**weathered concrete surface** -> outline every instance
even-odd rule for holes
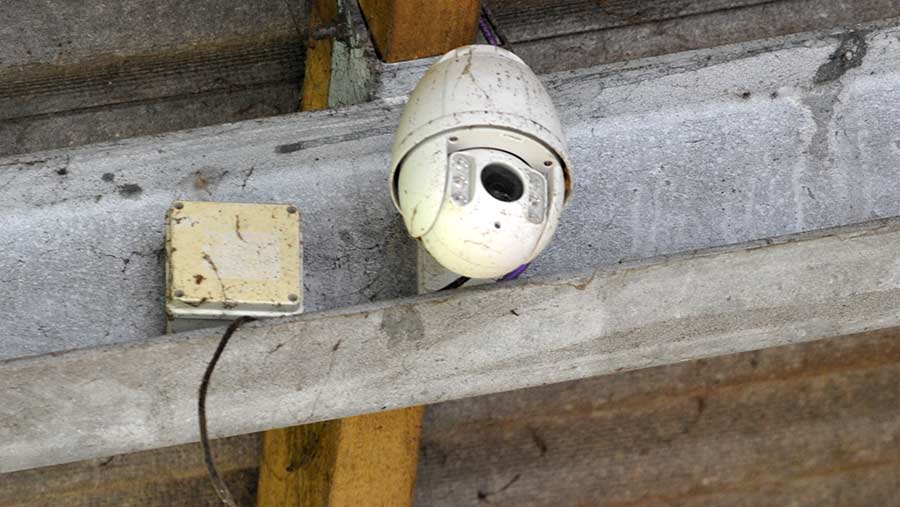
[[[900,214],[900,29],[887,27],[849,36],[808,35],[604,66],[546,76],[545,81],[559,109],[575,163],[575,195],[552,245],[536,262],[530,274],[558,273],[658,255]],[[415,294],[415,250],[385,192],[391,136],[402,106],[400,98],[349,109],[281,117],[0,160],[0,293],[9,296],[0,299],[0,358],[144,339],[163,333],[162,226],[165,208],[176,198],[298,203],[305,216],[306,307],[311,311]],[[865,51],[854,53],[847,68],[833,64],[845,54],[848,40]],[[390,67],[407,86],[414,82],[407,67]],[[816,84],[821,68],[836,69],[831,80]],[[379,87],[383,96],[399,91],[387,81]]]
[[[546,278],[524,283],[507,283],[398,301],[257,323],[239,331],[216,370],[208,406],[214,435],[226,436],[368,412],[467,397],[688,360],[776,346],[900,325],[900,218],[798,238],[762,241],[739,247],[593,272],[587,276]],[[0,361],[0,472],[4,472],[196,441],[196,390],[207,361],[218,342],[220,329],[165,336],[142,342]]]

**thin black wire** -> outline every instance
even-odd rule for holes
[[[239,507],[230,491],[218,472],[212,456],[208,435],[206,409],[206,399],[211,377],[214,370],[231,337],[242,324],[256,320],[255,318],[245,316],[236,319],[229,325],[222,337],[204,373],[199,390],[198,403],[198,414],[201,444],[203,449],[204,459],[212,485],[223,504],[229,507]],[[452,290],[460,287],[470,280],[470,277],[461,276],[446,286],[440,289],[440,291]]]
[[[455,289],[460,287],[470,280],[470,277],[461,276],[449,284],[438,290],[443,291]]]
[[[243,324],[257,319],[245,316],[236,319],[230,324],[221,338],[212,358],[208,364],[199,389],[198,406],[200,437],[203,449],[205,462],[211,482],[222,503],[229,507],[239,507],[217,470],[212,455],[208,436],[206,410],[205,406],[207,393],[211,376],[219,359],[233,334]]]

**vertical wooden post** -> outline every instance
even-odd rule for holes
[[[366,19],[376,46],[383,60],[387,62],[396,62],[431,56],[439,55],[457,47],[474,43],[480,12],[480,0],[359,0],[360,6]]]
[[[264,432],[257,502],[257,507],[394,506],[412,505],[418,463],[419,443],[424,407],[402,409]],[[334,43],[332,39],[316,39],[310,35],[303,88],[302,109],[308,111],[328,108]],[[314,0],[310,19],[310,33],[334,23],[339,15],[335,0]],[[460,44],[446,43],[447,50]]]
[[[264,447],[257,506],[262,507],[290,507],[383,506],[387,507],[412,505],[418,462],[419,444],[424,406],[352,417],[266,432],[264,436]]]
[[[328,96],[331,78],[333,42],[333,37],[316,38],[316,33],[320,30],[334,25],[338,20],[337,0],[313,0],[309,17],[309,33],[307,39],[307,49],[304,78],[302,90],[301,107],[302,111],[314,111],[328,108]]]
[[[326,505],[329,486],[328,471],[334,467],[338,425],[335,420],[267,431],[263,435],[263,447],[258,484],[257,503],[259,507],[303,506]],[[319,110],[328,108],[328,94],[330,85],[333,42],[332,38],[315,39],[315,31],[335,22],[337,15],[336,0],[313,0],[309,20],[305,69],[300,106],[303,111]]]
[[[403,409],[268,431],[264,433],[257,503],[257,507],[278,507],[397,506],[412,505],[418,462],[419,444],[424,406]]]

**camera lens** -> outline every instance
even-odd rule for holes
[[[497,163],[492,163],[487,165],[482,169],[481,176],[481,180],[482,184],[489,194],[496,199],[503,202],[513,202],[519,199],[523,195],[524,187],[522,181],[517,173],[512,169],[505,165]]]

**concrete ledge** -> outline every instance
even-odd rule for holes
[[[559,109],[575,165],[575,195],[554,241],[529,270],[528,276],[548,275],[672,253],[900,215],[900,33],[894,20],[850,33],[807,34],[548,75],[543,78]],[[146,339],[164,333],[162,256],[164,212],[174,199],[298,203],[306,229],[304,304],[311,312],[416,294],[414,245],[408,238],[386,192],[391,138],[404,99],[394,98],[352,108],[253,121],[0,160],[0,293],[14,296],[0,299],[0,359]],[[386,69],[376,93],[385,98],[406,93],[424,67],[419,63]]]
[[[242,328],[226,352],[213,379],[209,404],[212,433],[218,436],[241,434],[300,423],[479,395],[736,352],[764,348],[900,325],[900,218],[846,228],[600,270],[587,275],[535,279],[259,323]],[[202,373],[222,330],[207,330],[155,338],[149,341],[8,360],[0,364],[0,473],[189,442],[197,440],[196,393]]]

